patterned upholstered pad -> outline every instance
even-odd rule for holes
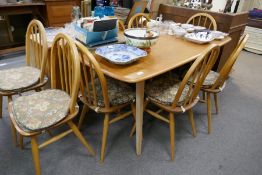
[[[69,107],[70,100],[70,96],[64,91],[58,90],[52,89],[54,90],[46,90],[39,92],[33,94],[28,96],[21,96],[14,100],[13,105],[14,117],[19,126],[23,129],[24,128],[28,130],[35,131],[43,129],[48,127],[60,121],[67,115]]]
[[[175,79],[171,78],[168,78],[163,77],[155,79],[154,79],[150,82],[147,83],[146,86],[145,92],[148,97],[149,98],[153,101],[166,105],[172,105],[173,101],[174,100],[180,85],[180,82]],[[182,93],[178,103],[177,106],[181,106],[186,97],[188,90],[189,92],[189,87],[190,86],[186,85]]]
[[[209,86],[213,85],[219,76],[219,73],[216,72],[211,70],[207,76],[203,84],[205,86]]]
[[[22,67],[9,69],[0,70],[0,90],[3,91],[13,91],[18,90],[29,87],[33,85],[39,81],[40,74],[40,70],[36,68],[27,66]]]
[[[107,77],[106,78],[108,91],[109,101],[111,106],[114,106],[128,103],[134,101],[135,101],[135,93],[130,86],[126,83]],[[99,107],[103,107],[105,106],[102,91],[102,87],[101,87],[99,79],[95,79],[95,84],[97,92],[97,97],[98,105]]]

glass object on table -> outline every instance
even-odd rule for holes
[[[74,39],[75,39],[76,35],[76,33],[74,23],[67,23],[64,25],[63,32],[63,33],[67,34],[69,36]]]
[[[164,35],[168,34],[169,28],[169,22],[167,21],[163,21],[165,22],[160,22],[159,27],[159,31],[160,35]]]
[[[50,28],[45,28],[47,40],[48,43],[52,43],[54,39],[57,34],[62,32],[63,30],[63,28],[61,27],[48,27]]]
[[[63,33],[69,36],[74,39],[76,34],[75,33],[74,27],[73,23],[67,23],[64,28],[62,27],[53,27],[45,28],[47,40],[48,43],[52,43],[55,37],[58,33]]]
[[[80,14],[80,7],[78,6],[73,6],[72,11],[72,20],[73,22],[79,20]]]

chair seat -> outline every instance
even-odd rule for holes
[[[171,106],[172,105],[178,90],[181,82],[175,79],[166,77],[162,77],[160,78],[154,79],[146,84],[145,92],[147,96],[149,99],[158,103]],[[182,106],[183,103],[186,98],[187,92],[189,91],[189,87],[187,84],[182,92],[182,93],[178,103],[177,106]]]
[[[35,84],[39,81],[40,74],[40,70],[36,68],[27,66],[22,67],[9,69],[0,70],[0,90],[3,91],[18,91],[25,88],[29,87]]]
[[[135,101],[135,93],[132,89],[128,84],[108,77],[106,77],[109,102],[111,106],[115,106],[124,104],[129,103]],[[99,107],[105,107],[105,105],[102,92],[102,87],[101,87],[99,79],[95,79],[95,84],[97,92],[97,102]],[[92,98],[91,100],[93,100]]]
[[[70,96],[64,91],[58,90],[52,89],[54,90],[46,90],[38,92],[28,96],[21,96],[14,100],[13,105],[14,118],[19,126],[21,126],[21,129],[25,130],[35,131],[43,129],[53,125],[58,122],[65,118],[68,112],[70,100]]]
[[[211,70],[208,74],[203,83],[203,86],[212,86],[215,82],[219,76],[219,73],[216,72]]]

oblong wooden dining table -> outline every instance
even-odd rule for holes
[[[136,85],[136,151],[137,155],[141,155],[142,147],[143,118],[144,100],[144,93],[145,81],[162,74],[186,64],[190,62],[195,60],[211,43],[216,44],[222,47],[232,39],[230,37],[226,37],[222,40],[216,40],[206,44],[198,44],[190,42],[182,38],[176,38],[175,36],[165,35],[161,35],[158,39],[157,43],[153,46],[147,56],[133,63],[126,65],[117,65],[109,62],[94,53],[95,57],[100,64],[101,67],[104,74],[115,79],[128,83],[132,83]],[[122,43],[124,40],[123,32],[118,33],[119,42]],[[89,49],[94,51],[95,51],[94,47]]]

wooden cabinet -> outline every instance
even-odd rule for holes
[[[46,7],[46,11],[47,21],[49,27],[55,27],[64,26],[64,24],[70,22],[71,20],[71,15],[73,6],[76,5],[76,1],[74,0],[45,0]]]

